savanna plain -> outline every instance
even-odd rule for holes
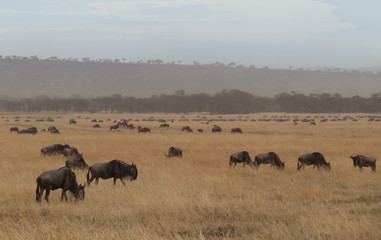
[[[239,119],[248,121],[220,121],[216,122],[192,121],[197,115],[136,114],[18,113],[0,113],[0,239],[381,239],[381,171],[372,172],[370,168],[355,169],[349,155],[360,154],[381,159],[381,123],[361,118],[357,121],[329,121],[321,124],[319,120],[323,115],[329,119],[349,115],[353,117],[366,114],[310,114],[311,119],[316,117],[316,127],[306,123],[249,121],[277,115],[304,118],[306,114],[294,114],[278,113],[239,115],[199,115],[211,119]],[[139,175],[135,181],[126,181],[126,187],[118,180],[114,187],[112,179],[100,180],[98,186],[94,182],[85,188],[86,195],[84,201],[76,201],[69,192],[69,201],[60,201],[61,189],[50,192],[50,203],[35,201],[36,179],[42,172],[62,167],[66,159],[61,156],[40,156],[40,148],[57,143],[66,143],[77,148],[89,165],[118,159],[137,166]],[[285,162],[285,169],[281,171],[262,164],[257,170],[248,166],[229,167],[229,155],[244,150],[248,151],[252,159],[258,154],[273,151]],[[331,170],[318,170],[308,166],[297,172],[297,160],[300,155],[319,151],[331,165]],[[110,131],[112,120],[131,119],[134,126],[151,127],[151,133],[142,133],[122,128],[116,131]],[[10,126],[22,128],[35,127],[40,131],[35,135],[26,135],[10,132]],[[165,154],[171,146],[182,148],[183,158],[165,158]],[[159,128],[160,122],[141,120],[150,119],[176,119],[168,128]],[[87,171],[74,170],[78,183],[85,183]],[[55,125],[62,134],[43,133],[39,130]],[[92,128],[91,119],[103,120],[100,128]],[[222,133],[210,133],[214,123],[222,127]],[[241,127],[243,134],[230,134],[232,127]],[[56,122],[35,122],[36,119],[52,117]],[[182,132],[181,128],[188,125],[193,129],[193,133]],[[69,125],[70,118],[75,118],[78,124]],[[196,132],[200,127],[205,133]]]

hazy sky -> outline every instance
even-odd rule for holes
[[[381,1],[373,0],[216,0],[128,0],[113,1],[66,0],[2,0],[0,4],[0,55],[38,56],[42,58],[57,56],[61,58],[75,57],[79,58],[88,57],[93,59],[106,58],[111,59],[124,58],[128,61],[155,59],[161,59],[167,62],[180,61],[191,64],[194,60],[203,63],[222,62],[226,63],[233,62],[246,65],[267,66],[274,68],[324,66],[328,65],[347,68],[381,65]]]

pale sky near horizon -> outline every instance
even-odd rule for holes
[[[226,63],[234,62],[238,64],[261,66],[268,66],[272,68],[331,66],[346,68],[354,68],[381,65],[381,1],[371,0],[255,0],[144,0],[95,1],[85,0],[5,0],[0,3],[0,55],[37,56],[44,58],[55,56],[62,58],[78,58],[89,57],[93,59],[124,59],[131,61],[154,59],[161,59],[166,62],[179,61],[186,63],[197,61],[203,63],[221,62]]]

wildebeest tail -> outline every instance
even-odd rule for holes
[[[39,192],[40,184],[40,179],[39,176],[36,180],[37,187],[36,188],[36,201],[39,202],[40,200],[40,190]]]
[[[300,157],[299,156],[298,161],[297,169],[299,172],[300,168],[300,164],[299,166],[300,161]]]
[[[89,178],[90,180],[89,176],[91,168],[92,167],[89,167],[88,172],[86,177],[87,181],[87,185],[91,184],[90,183]]]

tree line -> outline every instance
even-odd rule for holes
[[[97,113],[101,112],[112,113],[152,113],[156,112],[167,113],[190,113],[192,112],[218,114],[243,114],[263,112],[281,112],[304,113],[338,113],[355,112],[372,113],[381,112],[381,93],[376,93],[367,98],[359,96],[348,97],[344,97],[339,94],[330,94],[326,93],[318,94],[311,94],[307,95],[294,92],[277,94],[273,97],[269,97],[257,96],[241,90],[234,89],[232,90],[223,90],[212,95],[204,93],[194,94],[186,94],[184,90],[177,91],[173,94],[168,94],[154,95],[148,98],[139,98],[124,96],[117,94],[107,97],[83,98],[79,95],[75,95],[68,98],[60,98],[44,96],[40,96],[35,98],[19,99],[6,99],[0,100],[0,110],[14,112],[39,112],[43,111],[56,112],[82,112]]]

